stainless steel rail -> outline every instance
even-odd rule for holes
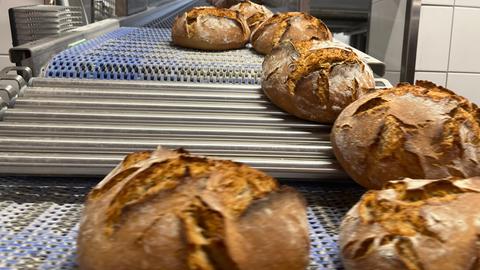
[[[414,83],[415,77],[415,73],[416,59],[418,38],[419,26],[421,7],[421,0],[407,0],[406,7],[405,24],[404,29],[403,42],[402,53],[401,66],[400,81]]]

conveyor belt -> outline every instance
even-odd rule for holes
[[[17,177],[13,179],[2,177],[0,181],[0,269],[60,269],[71,270],[76,269],[75,254],[76,250],[75,246],[79,220],[84,196],[99,179],[45,178],[33,178]],[[288,183],[303,193],[308,203],[308,221],[310,228],[311,249],[309,270],[331,270],[342,269],[341,263],[338,252],[338,226],[344,214],[359,198],[363,190],[357,186],[345,184],[341,186],[327,184],[319,185],[298,183]]]
[[[264,170],[277,177],[293,179],[291,183],[307,197],[311,244],[311,263],[309,269],[341,269],[337,243],[338,225],[342,216],[358,198],[364,190],[345,182],[339,185],[301,183],[297,180],[337,181],[345,177],[332,156],[329,141],[329,127],[297,119],[277,109],[264,98],[258,87],[261,57],[247,49],[226,52],[208,53],[170,47],[168,29],[173,16],[154,21],[142,28],[122,28],[68,49],[55,57],[44,72],[45,77],[60,77],[64,79],[34,78],[30,86],[23,88],[17,101],[14,88],[1,89],[15,80],[0,81],[0,96],[11,108],[0,108],[0,148],[0,174],[36,174],[31,177],[0,177],[0,269],[75,269],[75,241],[83,198],[93,184],[100,179],[92,175],[104,175],[128,152],[153,148],[160,144],[171,147],[184,147],[196,153],[243,161]],[[44,178],[37,175],[90,175],[89,179],[57,178]],[[378,80],[378,87],[389,86],[387,81]],[[89,79],[117,79],[117,81],[93,81]]]
[[[99,37],[64,51],[54,57],[48,64],[43,74],[46,77],[61,78],[133,80],[174,81],[187,82],[242,84],[259,84],[261,68],[263,57],[252,50],[246,49],[233,50],[220,52],[207,52],[176,47],[171,45],[171,34],[170,29],[176,15],[175,13],[168,16],[156,19],[139,28],[131,27],[123,27]],[[203,1],[195,1],[191,5],[198,6],[208,5]],[[192,6],[186,6],[176,12],[180,13]]]
[[[59,53],[50,60],[43,73],[44,77],[60,78],[138,80],[171,81],[213,83],[246,84],[260,84],[262,56],[247,48],[220,52],[209,52],[180,48],[172,45],[170,29],[176,13],[154,20],[139,28],[133,27],[123,27]],[[372,57],[352,48],[363,60],[369,64],[376,73],[382,76],[385,68],[383,63]],[[192,6],[187,6],[175,12],[180,13]],[[197,1],[191,5],[204,5],[204,3]]]
[[[174,47],[170,42],[170,30],[161,28],[132,28],[124,27],[69,49],[55,56],[49,63],[45,71],[45,77],[70,78],[141,80],[221,83],[244,84],[258,84],[260,79],[261,65],[264,58],[248,49],[243,49],[212,53]]]
[[[170,148],[184,147],[194,153],[236,160],[264,170],[277,177],[322,180],[345,177],[332,155],[329,139],[329,126],[322,125],[297,119],[276,108],[263,95],[258,86],[250,85],[200,84],[87,80],[34,78],[15,103],[15,107],[6,110],[0,123],[0,173],[76,175],[102,175],[111,170],[128,152],[153,149],[159,144]]]
[[[132,28],[124,27],[69,49],[55,56],[49,63],[44,73],[45,77],[61,78],[135,80],[171,81],[213,83],[244,84],[260,84],[261,68],[263,57],[250,49],[244,49],[216,52],[207,52],[176,47],[171,44],[170,37],[170,30],[163,28]],[[359,51],[354,49],[361,57],[374,68],[384,65],[381,62]],[[339,46],[347,46],[340,43]]]

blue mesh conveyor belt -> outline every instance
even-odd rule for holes
[[[49,63],[45,71],[45,77],[71,78],[110,79],[135,80],[175,81],[186,82],[207,82],[249,84],[258,84],[263,57],[248,49],[219,52],[205,52],[175,47],[170,42],[170,30],[165,28],[146,28],[122,28],[66,50],[55,56]]]
[[[245,84],[258,84],[260,79],[262,56],[249,49],[243,49],[220,52],[207,52],[176,47],[171,42],[171,34],[170,29],[176,14],[172,14],[166,17],[158,18],[140,28],[124,27],[68,49],[54,56],[47,65],[43,73],[44,77],[63,78],[75,78],[127,80],[143,80],[214,83]],[[202,1],[197,1],[192,4],[198,6],[207,5]],[[178,13],[192,6],[176,11]]]
[[[158,18],[139,28],[123,27],[94,39],[61,52],[53,57],[43,71],[43,77],[64,78],[76,78],[130,80],[144,80],[239,84],[259,84],[260,80],[263,57],[249,48],[220,52],[208,52],[176,47],[171,42],[171,34],[170,29],[176,15],[192,6],[207,5],[201,1],[197,1],[165,17]],[[372,67],[384,64],[363,53],[358,52]]]
[[[77,230],[84,197],[96,180],[89,179],[16,177],[12,178],[2,177],[0,187],[0,269],[76,269],[75,256]],[[344,214],[359,198],[363,190],[354,185],[323,185],[290,183],[303,193],[308,202],[308,220],[310,227],[311,249],[311,262],[309,270],[342,269],[337,246],[339,224]]]

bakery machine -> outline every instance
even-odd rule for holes
[[[340,269],[341,265],[336,242],[339,222],[350,206],[357,201],[363,190],[350,182],[333,157],[329,140],[329,126],[300,120],[283,112],[271,104],[261,92],[260,83],[262,57],[247,49],[211,53],[173,47],[170,42],[170,27],[176,14],[193,6],[206,4],[200,1],[175,1],[166,3],[157,14],[148,9],[143,17],[105,20],[95,23],[55,39],[51,38],[11,49],[11,57],[19,66],[0,71],[1,136],[0,171],[3,176],[0,185],[0,267],[7,269],[75,269],[75,241],[83,199],[91,187],[118,163],[127,152],[154,149],[158,144],[171,148],[183,147],[194,153],[240,161],[261,169],[299,189],[307,197],[311,242],[311,269]],[[390,87],[389,82],[380,77],[385,70],[383,63],[365,54],[359,53],[379,76],[376,80],[377,88]]]

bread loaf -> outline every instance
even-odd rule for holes
[[[244,47],[248,40],[250,35],[250,31],[246,21],[242,15],[237,11],[227,9],[211,7],[197,7],[186,12],[176,18],[172,28],[172,39],[174,44],[184,47],[213,51],[220,50],[236,49]]]
[[[340,227],[340,247],[343,264],[346,270],[396,270],[400,269],[417,270],[443,270],[480,269],[479,252],[480,209],[475,207],[480,201],[480,177],[455,181],[441,180],[413,180],[409,179],[389,183],[383,190],[368,191],[360,200],[345,216]]]
[[[332,34],[326,25],[320,20],[310,15],[299,12],[290,12],[286,13],[280,13],[274,15],[259,25],[252,34],[251,37],[250,42],[256,51],[262,54],[269,54],[273,48],[283,41],[289,40],[296,41],[316,39],[321,41],[332,39]]]
[[[417,85],[401,84],[391,89],[378,91],[364,96],[351,104],[339,115],[332,130],[331,139],[334,152],[340,164],[354,180],[365,187],[376,189],[381,188],[386,181],[405,178],[430,179],[449,177],[466,178],[480,175],[480,111],[476,105],[446,89],[424,81],[418,81]]]
[[[276,105],[282,109],[300,118],[329,124],[333,123],[342,109],[375,86],[373,74],[369,66],[362,62],[353,51],[335,46],[330,42],[307,41],[285,41],[275,48],[265,59],[263,63],[262,88],[267,97]]]
[[[151,152],[142,152],[131,154],[99,184],[89,194],[81,221],[78,239],[78,262],[82,270],[128,270],[135,269],[154,270],[192,270],[196,269],[253,270],[275,269],[280,270],[303,270],[309,263],[309,241],[305,201],[300,194],[288,187],[280,187],[274,179],[261,172],[239,163],[193,156],[182,150],[172,151],[161,149]]]
[[[233,6],[229,9],[240,12],[240,14],[244,16],[251,31],[252,31],[261,23],[273,15],[273,13],[263,5],[256,4],[252,2],[247,0],[248,1],[241,2]]]

